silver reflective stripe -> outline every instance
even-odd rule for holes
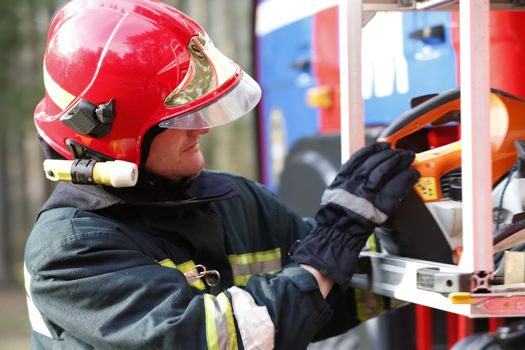
[[[24,278],[27,300],[28,311],[30,323],[32,327],[33,331],[37,332],[52,339],[51,333],[44,321],[42,315],[37,308],[32,300],[30,287],[32,278],[27,269],[24,263]]]
[[[375,224],[382,224],[388,219],[387,215],[375,207],[372,203],[365,199],[354,195],[342,189],[326,189],[321,200],[321,205],[324,205],[330,202],[337,204],[358,214],[369,220]]]
[[[268,272],[278,270],[281,268],[281,257],[268,261],[255,262],[250,264],[238,264],[232,265],[232,271],[235,276],[239,276],[253,274]]]
[[[234,286],[227,290],[230,294],[234,313],[243,344],[244,348],[248,350],[254,349],[263,350],[274,348],[275,328],[267,309],[265,306],[258,306],[251,295],[243,289]]]
[[[232,307],[228,298],[223,292],[216,297],[210,294],[204,294],[204,302],[206,318],[206,333],[208,349],[213,350],[238,350],[237,338],[233,314]]]
[[[234,284],[238,286],[245,286],[248,280],[253,274],[268,273],[274,273],[281,269],[281,252],[279,247],[274,249],[252,253],[248,253],[237,255],[229,255],[228,258],[232,269],[234,280]]]

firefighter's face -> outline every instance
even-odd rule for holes
[[[181,178],[194,175],[201,171],[204,165],[204,158],[200,149],[199,139],[200,135],[208,132],[209,129],[191,130],[167,129],[153,139],[145,165],[146,170],[161,176],[174,180],[180,180]]]

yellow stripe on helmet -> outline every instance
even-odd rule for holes
[[[45,88],[48,95],[55,104],[63,110],[67,108],[67,107],[76,97],[70,93],[63,88],[57,83],[53,79],[48,72],[44,64],[43,68],[43,72],[44,82]]]

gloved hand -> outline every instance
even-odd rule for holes
[[[405,195],[420,177],[418,171],[409,167],[415,156],[414,152],[397,149],[390,149],[389,143],[375,143],[359,150],[343,165],[333,182],[324,192],[320,208],[315,217],[317,225],[305,238],[292,248],[291,256],[297,263],[310,265],[343,287],[347,287],[350,281],[360,252],[375,227],[384,223]]]

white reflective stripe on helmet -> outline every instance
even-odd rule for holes
[[[31,287],[31,280],[32,278],[27,269],[24,263],[24,283],[26,291],[28,311],[29,318],[33,331],[37,332],[52,339],[52,335],[43,318],[42,315],[35,305],[32,299],[30,287]]]
[[[227,290],[230,294],[234,313],[242,340],[245,349],[257,349],[261,350],[268,349],[273,349],[275,345],[275,327],[265,306],[258,306],[251,295],[243,289],[234,286]]]
[[[243,72],[242,77],[237,85],[229,92],[214,102],[198,110],[185,115],[176,117],[160,123],[159,126],[163,128],[170,128],[191,130],[200,129],[206,129],[225,124],[237,119],[245,115],[257,105],[261,97],[261,89],[257,82],[250,77],[247,73]]]

